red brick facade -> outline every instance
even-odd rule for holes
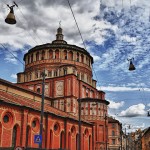
[[[109,146],[108,150],[117,150],[121,149],[121,146],[123,149],[122,142],[122,134],[121,136],[122,132],[122,127],[121,123],[117,120],[113,118],[109,117],[108,120],[108,138]]]
[[[93,59],[87,51],[82,48],[72,45],[67,44],[63,39],[62,29],[58,27],[56,38],[57,39],[50,44],[46,44],[37,46],[29,50],[24,56],[25,66],[24,72],[18,73],[17,85],[0,79],[0,147],[11,147],[15,146],[30,147],[38,147],[38,144],[34,144],[34,135],[39,134],[42,86],[42,78],[41,74],[44,70],[47,75],[45,81],[44,120],[43,124],[42,147],[49,149],[64,148],[72,150],[77,150],[79,140],[78,103],[77,99],[82,99],[81,108],[81,145],[80,149],[83,150],[106,149],[107,145],[107,126],[108,122],[106,117],[107,115],[107,106],[109,102],[105,100],[105,93],[96,89],[96,81],[92,79],[92,67]]]

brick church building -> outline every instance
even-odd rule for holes
[[[59,149],[59,148],[71,150],[106,150],[108,146],[108,130],[107,109],[109,102],[105,100],[105,92],[96,89],[96,80],[92,79],[92,70],[93,58],[85,49],[77,46],[68,44],[63,38],[62,28],[60,26],[57,30],[56,39],[50,43],[39,45],[31,49],[24,55],[25,67],[24,71],[17,74],[17,83],[13,83],[0,79],[0,147],[13,147],[20,146],[25,148],[29,147],[38,148],[38,144],[35,143],[34,136],[39,134],[40,128],[40,117],[42,94],[42,72],[44,71],[46,75],[45,79],[44,102],[43,133],[42,131],[42,147],[48,149]],[[81,120],[79,125],[79,119],[81,115]],[[78,104],[80,99],[80,105]]]

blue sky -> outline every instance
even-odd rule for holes
[[[150,122],[150,118],[145,115],[150,108],[150,77],[149,79],[150,71],[150,55],[149,51],[150,43],[150,5],[148,0],[142,0],[142,2],[138,0],[124,1],[126,0],[97,0],[93,1],[75,0],[77,1],[70,0],[71,5],[86,46],[86,50],[93,56],[94,60],[93,69],[93,78],[98,81],[97,88],[106,92],[106,99],[110,101],[109,112],[110,115],[118,119],[126,126],[131,125],[132,128],[129,130],[134,130],[140,127],[145,128],[149,126]],[[19,7],[14,8],[17,24],[15,25],[9,25],[4,22],[4,20],[9,11],[6,4],[12,5],[13,4],[11,0],[4,0],[0,2],[0,45],[0,69],[1,67],[0,78],[13,82],[16,82],[16,73],[22,72],[24,67],[20,61],[23,62],[23,55],[31,48],[37,45],[48,43],[55,39],[56,29],[58,28],[60,19],[64,34],[64,38],[69,44],[73,44],[84,47],[83,43],[68,5],[67,0],[42,0],[44,1],[36,0],[15,0]],[[131,59],[134,58],[133,62],[136,68],[135,72],[128,70],[129,63],[127,59]],[[15,59],[14,56],[20,60]]]

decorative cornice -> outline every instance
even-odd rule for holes
[[[58,44],[53,43],[55,44],[48,43],[47,44],[39,45],[32,48],[28,51],[29,52],[25,54],[24,57],[24,62],[25,60],[26,55],[27,55],[33,52],[40,50],[53,48],[66,49],[72,50],[76,51],[81,52],[87,55],[91,58],[93,64],[93,57],[89,54],[91,53],[87,52],[84,48],[81,48],[75,45],[66,44],[60,43],[62,44],[58,43]]]
[[[90,102],[103,103],[107,105],[111,104],[110,103],[109,101],[101,99],[95,98],[80,98],[79,100],[78,98],[78,102],[80,99],[81,104],[83,102]]]

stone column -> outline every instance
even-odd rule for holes
[[[36,61],[36,53],[34,51],[33,56],[33,62]]]
[[[53,50],[53,59],[55,59],[55,50]]]

